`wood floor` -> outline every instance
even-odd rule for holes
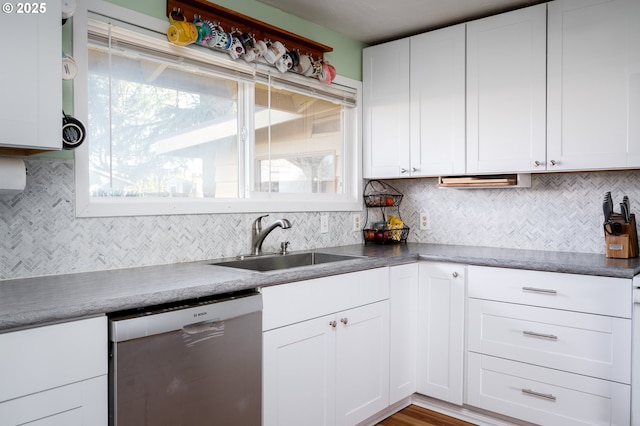
[[[472,423],[470,423],[460,420],[435,412],[414,405],[410,405],[397,413],[377,424],[376,426],[472,426]]]

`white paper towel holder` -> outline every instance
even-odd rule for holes
[[[0,157],[0,195],[14,195],[23,191],[26,186],[26,181],[27,169],[24,162],[21,158],[9,157]]]

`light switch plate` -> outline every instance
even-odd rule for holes
[[[328,219],[328,215],[326,214],[321,214],[320,219],[320,232],[323,233],[328,233],[329,231]]]

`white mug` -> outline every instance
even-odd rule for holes
[[[234,36],[232,40],[231,44],[227,50],[232,59],[237,59],[245,53],[245,49],[242,43],[239,38]]]
[[[78,67],[76,62],[72,57],[68,55],[63,51],[62,54],[62,79],[67,80],[71,80],[75,78],[78,72]]]
[[[264,55],[264,59],[270,64],[275,64],[277,60],[285,54],[286,50],[283,44],[279,41],[274,41],[268,48]]]
[[[288,53],[284,53],[275,63],[276,68],[282,73],[284,73],[288,71],[292,68],[293,64],[293,59],[292,59],[290,54]]]

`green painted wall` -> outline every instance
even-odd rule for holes
[[[336,67],[338,74],[361,82],[362,76],[362,50],[366,44],[353,40],[320,26],[281,11],[277,9],[254,0],[218,0],[213,3],[227,8],[278,27],[307,38],[332,47],[334,52],[327,53],[324,57]],[[161,19],[166,19],[166,0],[141,0],[133,2],[129,0],[106,0],[112,3]]]

